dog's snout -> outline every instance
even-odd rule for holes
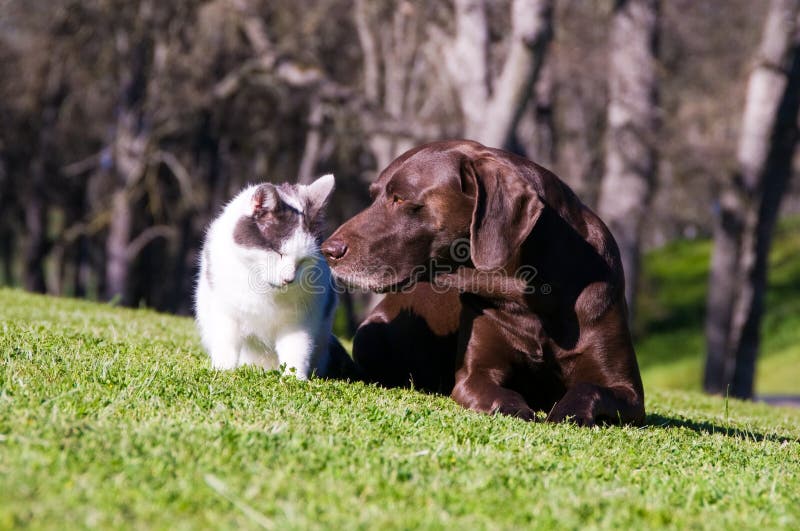
[[[339,260],[347,253],[348,247],[343,241],[330,239],[322,244],[321,250],[325,257],[330,260]]]

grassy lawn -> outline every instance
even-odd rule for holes
[[[705,299],[711,241],[677,241],[646,256],[639,309],[640,323],[637,332],[637,352],[647,388],[700,389],[705,348],[703,333]],[[769,286],[766,302],[767,313],[762,324],[762,350],[757,367],[756,390],[758,394],[800,394],[800,217],[783,221],[776,233],[770,258]]]
[[[159,528],[376,529],[441,528],[484,529],[532,527],[557,528],[640,528],[664,525],[681,528],[799,528],[800,517],[800,411],[707,397],[695,392],[648,389],[649,427],[580,429],[569,425],[528,424],[510,418],[485,416],[464,411],[446,398],[339,382],[303,381],[248,369],[223,373],[211,372],[189,319],[0,290],[0,528]]]

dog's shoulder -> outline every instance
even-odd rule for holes
[[[555,212],[560,219],[581,236],[601,257],[612,270],[621,272],[621,263],[618,247],[610,230],[598,215],[581,200],[569,185],[549,170],[533,162],[522,159],[524,163],[521,173],[546,206]]]

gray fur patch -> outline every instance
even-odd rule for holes
[[[262,197],[269,194],[265,194],[264,190],[272,189],[277,191],[278,200],[274,202],[268,202],[254,201],[254,210],[250,215],[242,216],[236,224],[233,235],[235,243],[247,248],[266,249],[278,252],[282,243],[289,238],[303,221],[304,213],[297,208],[305,206],[299,203],[299,196],[294,186],[287,184],[276,186],[267,184],[260,187],[254,193],[254,198]]]

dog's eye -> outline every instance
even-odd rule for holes
[[[401,204],[406,200],[395,194],[394,194],[392,198],[392,203],[397,205]]]

